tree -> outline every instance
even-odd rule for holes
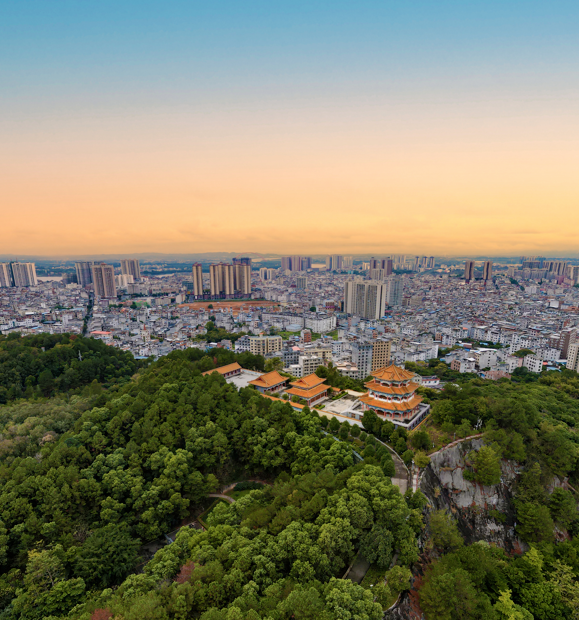
[[[339,435],[340,439],[345,440],[347,440],[349,436],[349,423],[345,422],[347,423],[341,425],[338,435]]]
[[[441,574],[431,573],[427,574],[424,584],[419,592],[420,602],[422,608],[425,613],[427,620],[447,620],[484,618],[475,615],[478,604],[478,594],[467,571],[460,569]]]
[[[373,433],[375,429],[379,423],[379,418],[373,410],[368,409],[364,413],[362,419],[362,423],[367,432]]]
[[[266,360],[265,365],[265,371],[268,372],[282,370],[283,368],[283,362],[280,357],[275,357]]]
[[[555,488],[549,499],[549,509],[553,519],[564,528],[568,528],[572,521],[577,518],[577,506],[573,495],[570,491],[560,488]]]
[[[517,506],[517,534],[527,542],[531,543],[535,543],[552,540],[554,525],[548,507],[543,505],[538,505],[534,503],[519,503]]]
[[[389,587],[393,592],[398,593],[408,590],[411,586],[412,572],[406,567],[395,565],[388,572],[386,576],[387,583]]]
[[[414,461],[417,467],[422,468],[426,467],[429,465],[430,461],[430,457],[425,454],[424,452],[418,451],[414,456]]]
[[[497,620],[533,620],[532,614],[512,601],[511,596],[511,591],[507,589],[507,590],[501,592],[498,600],[494,606],[494,610]]]
[[[358,425],[354,424],[350,430],[350,435],[355,438],[359,437],[360,435],[360,428]]]
[[[364,535],[360,543],[360,550],[362,554],[371,564],[375,564],[380,568],[388,568],[392,559],[394,538],[390,530],[384,524],[376,523],[369,532]]]
[[[104,588],[120,583],[122,580],[135,565],[140,541],[132,537],[128,527],[124,524],[110,524],[93,532],[79,549],[75,557],[74,566],[76,575],[83,578],[86,583],[100,588]]]
[[[498,456],[491,446],[483,446],[476,454],[474,462],[475,478],[478,482],[484,485],[494,485],[499,483],[501,478],[501,472],[500,461]]]
[[[44,369],[40,374],[38,378],[38,383],[41,390],[44,396],[49,396],[52,392],[54,388],[54,378],[52,372],[48,369]]]
[[[329,426],[330,431],[334,433],[338,431],[340,428],[340,424],[336,417],[332,417],[330,421]]]
[[[315,306],[311,306],[310,308],[310,312],[314,312],[316,311],[316,307]]]
[[[457,549],[464,544],[463,539],[454,520],[445,510],[440,510],[433,512],[430,516],[430,524],[431,538],[435,546],[444,551],[449,551]]]
[[[416,450],[420,450],[424,451],[430,449],[432,444],[429,434],[423,430],[418,430],[410,435],[410,443]]]

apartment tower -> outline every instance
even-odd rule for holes
[[[203,285],[202,266],[199,262],[192,265],[193,292],[194,297],[201,297],[203,294]]]
[[[117,296],[114,271],[114,266],[103,263],[98,264],[94,264],[91,269],[95,296],[98,297],[111,299]]]
[[[124,275],[132,275],[135,281],[140,280],[141,278],[140,265],[138,259],[121,259],[121,273]]]

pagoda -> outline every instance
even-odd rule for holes
[[[421,404],[423,398],[415,393],[419,385],[413,381],[415,374],[392,364],[386,367],[377,370],[371,373],[373,380],[364,384],[369,392],[359,398],[363,411],[372,410],[382,419],[391,421],[397,425],[412,429],[424,416],[428,411],[429,407]]]

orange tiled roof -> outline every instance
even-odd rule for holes
[[[291,385],[297,387],[297,388],[308,389],[321,384],[325,382],[325,379],[319,377],[314,373],[301,378],[296,381],[291,383]]]
[[[411,380],[415,375],[411,372],[407,370],[396,366],[393,363],[388,366],[377,370],[371,373],[371,376],[375,377],[382,380],[399,382]]]
[[[234,363],[214,369],[207,371],[202,373],[203,376],[216,372],[223,375],[233,371],[242,369],[240,365],[236,361]]]
[[[318,395],[324,392],[329,388],[325,385],[319,385],[313,387],[308,390],[301,389],[297,388],[293,388],[286,390],[286,393],[298,396],[302,398],[308,399]]]
[[[380,384],[375,381],[365,383],[365,387],[371,390],[387,394],[397,395],[401,395],[413,393],[419,386],[418,384],[411,382],[406,386],[384,385]]]
[[[287,379],[279,374],[277,371],[273,371],[260,376],[256,379],[248,382],[248,383],[257,387],[262,387],[267,388],[275,386],[286,381]]]
[[[384,401],[380,399],[376,399],[369,395],[360,396],[360,401],[371,407],[378,408],[384,410],[402,412],[409,411],[413,409],[422,402],[422,397],[416,395],[406,402],[392,402]]]

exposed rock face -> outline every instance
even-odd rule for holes
[[[482,540],[502,547],[508,552],[520,552],[526,549],[526,545],[515,536],[515,516],[512,502],[514,485],[521,471],[517,464],[511,461],[501,461],[501,481],[498,485],[486,486],[466,480],[463,475],[468,453],[481,448],[483,444],[482,439],[473,439],[458,444],[433,455],[429,466],[425,469],[420,482],[420,488],[430,501],[434,509],[448,509],[454,516],[467,544]],[[501,518],[489,515],[488,511],[495,511],[502,514]]]
[[[465,480],[463,472],[467,467],[466,463],[468,454],[473,450],[478,451],[483,445],[483,439],[473,439],[458,443],[431,456],[431,463],[422,473],[419,484],[420,489],[430,501],[430,507],[427,511],[446,509],[456,518],[458,526],[467,544],[482,540],[502,547],[508,552],[522,553],[528,546],[515,535],[515,516],[512,500],[514,492],[514,485],[522,471],[517,464],[511,461],[501,461],[501,481],[498,485],[486,486]],[[419,542],[423,554],[420,562],[413,567],[414,578],[412,589],[402,597],[398,605],[384,614],[385,620],[425,620],[420,608],[418,593],[430,557],[425,545],[428,538],[428,529],[423,532]],[[499,519],[488,511],[495,511],[505,516]],[[555,481],[553,486],[559,486],[559,481]]]

